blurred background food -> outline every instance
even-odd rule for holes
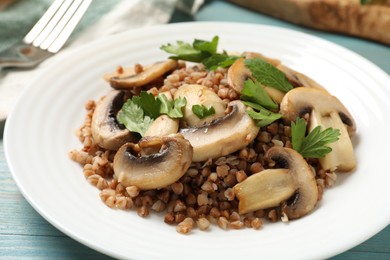
[[[390,0],[302,0],[298,1],[294,0],[265,0],[261,1],[249,0],[228,0],[231,2],[257,11],[280,19],[300,25],[318,29],[351,35],[368,39],[390,45]]]

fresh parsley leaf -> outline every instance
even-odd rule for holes
[[[212,54],[215,54],[217,51],[217,49],[219,38],[218,36],[214,36],[211,42],[209,41],[202,40],[196,39],[194,40],[193,45],[194,49]]]
[[[306,133],[306,123],[304,119],[300,118],[299,118],[295,121],[297,122],[291,122],[292,140],[292,146],[296,151],[300,151],[301,149],[302,143],[305,137]]]
[[[182,118],[183,116],[182,108],[187,104],[187,101],[185,97],[181,97],[174,99],[173,106],[172,111],[171,109],[168,113],[168,116],[172,118]]]
[[[210,56],[208,53],[195,48],[194,46],[188,43],[184,43],[183,41],[177,41],[176,45],[171,44],[169,43],[160,47],[164,51],[175,55],[176,56],[171,56],[168,58],[175,59],[179,59],[188,61],[193,62],[201,62],[206,58]]]
[[[277,113],[274,113],[266,109],[262,109],[257,112],[253,110],[247,110],[247,114],[255,121],[257,126],[262,127],[268,125],[282,117],[282,115]]]
[[[247,67],[251,71],[252,75],[257,81],[266,86],[272,87],[281,91],[287,92],[293,88],[293,87],[283,72],[264,60],[256,57],[257,58],[247,59],[244,62]]]
[[[145,116],[144,111],[144,110],[131,99],[130,99],[126,101],[117,115],[117,120],[126,127],[129,131],[139,133],[143,137],[146,131],[152,123],[153,119],[149,116]]]
[[[338,129],[328,128],[322,131],[320,126],[315,127],[306,137],[305,135],[306,129],[306,125],[303,119],[299,118],[296,122],[291,124],[292,138],[292,144],[293,148],[300,153],[303,157],[308,158],[319,158],[323,157],[333,150],[326,144],[332,143],[338,140],[340,135],[340,131]]]
[[[202,62],[209,70],[214,70],[218,68],[218,67],[225,68],[230,66],[240,57],[236,56],[229,56],[228,54],[224,53],[220,54],[215,54],[209,57],[204,59]]]
[[[240,100],[247,106],[252,108],[254,110],[247,110],[247,114],[255,121],[257,126],[262,127],[268,125],[282,117],[282,115],[278,113],[271,112],[266,108],[277,109],[279,105],[275,103],[269,96],[262,87],[250,79],[249,79],[244,82],[244,87],[241,93]],[[267,108],[264,107],[267,106]]]
[[[202,105],[199,105],[197,104],[192,106],[192,111],[198,118],[202,119],[211,115],[215,114],[215,110],[213,106],[212,106],[208,108],[206,106]]]
[[[169,43],[161,46],[161,49],[167,52],[175,55],[168,58],[175,59],[179,59],[188,61],[193,62],[199,62],[204,64],[208,70],[214,70],[221,66],[223,68],[231,66],[238,57],[236,56],[229,56],[225,51],[222,53],[217,53],[217,50],[219,38],[218,36],[214,36],[212,40],[208,41],[197,39],[196,38],[192,44],[181,41],[177,41],[175,45]]]
[[[266,108],[275,110],[279,107],[277,103],[273,100],[271,98],[268,94],[258,82],[254,82],[253,80],[249,79],[244,82],[244,88],[242,89],[240,99],[242,100],[251,102],[256,103],[265,107]]]
[[[155,98],[152,94],[145,91],[141,91],[139,96],[134,96],[132,99],[135,104],[141,107],[145,114],[145,115],[150,117],[154,119],[158,117],[160,115],[160,111],[161,101]]]
[[[139,96],[134,96],[130,99],[125,102],[120,110],[117,115],[117,119],[119,123],[123,124],[129,131],[138,133],[143,137],[146,131],[156,118],[162,114],[166,114],[172,118],[179,118],[183,117],[182,108],[186,105],[186,101],[185,97],[172,100],[168,100],[166,96],[160,93],[156,99],[152,94],[142,90]]]
[[[172,101],[171,101],[163,94],[159,94],[157,97],[157,99],[159,99],[161,103],[160,109],[160,113],[163,114],[168,114],[170,110],[171,110],[173,105],[172,106]]]
[[[245,101],[241,100],[245,105],[254,109],[255,110],[261,111],[264,110],[264,111],[268,111],[267,109],[260,105],[256,103],[248,101]]]
[[[180,97],[176,99],[172,100],[170,100],[163,94],[159,94],[157,97],[158,101],[159,99],[161,103],[160,110],[160,114],[165,114],[172,118],[179,118],[183,117],[183,114],[182,109],[187,103],[187,101],[185,97]]]

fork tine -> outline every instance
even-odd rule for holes
[[[72,0],[65,0],[54,15],[47,24],[37,37],[33,40],[32,44],[36,47],[38,47],[47,37],[67,10],[72,2],[74,1]]]
[[[41,18],[27,34],[24,38],[23,41],[27,44],[31,44],[33,41],[40,33],[60,7],[63,1],[64,0],[55,0]]]
[[[49,47],[54,41],[58,36],[64,28],[78,8],[82,1],[83,0],[75,0],[66,11],[59,21],[58,22],[52,29],[44,40],[39,45],[40,48],[45,50],[49,48]]]
[[[92,3],[92,0],[82,0],[82,2],[77,10],[66,25],[58,36],[48,49],[49,52],[55,53],[59,51],[65,43],[81,19],[91,3]]]

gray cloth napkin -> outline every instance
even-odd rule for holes
[[[48,59],[37,67],[31,70],[16,71],[0,70],[0,122],[5,120],[15,103],[17,99],[33,77],[55,60],[60,58],[67,52],[73,48],[103,37],[128,30],[158,24],[168,23],[176,6],[187,13],[194,14],[204,1],[202,0],[94,0],[70,39],[66,45],[59,53]],[[7,9],[0,11],[0,51],[7,48],[21,40],[50,5],[53,0],[17,0],[14,4],[10,5]]]

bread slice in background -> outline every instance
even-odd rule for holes
[[[390,4],[388,0],[380,1],[382,4],[361,4],[360,0],[259,0],[228,0],[231,2],[271,16],[297,24],[317,29],[341,33],[365,38],[390,45]]]

